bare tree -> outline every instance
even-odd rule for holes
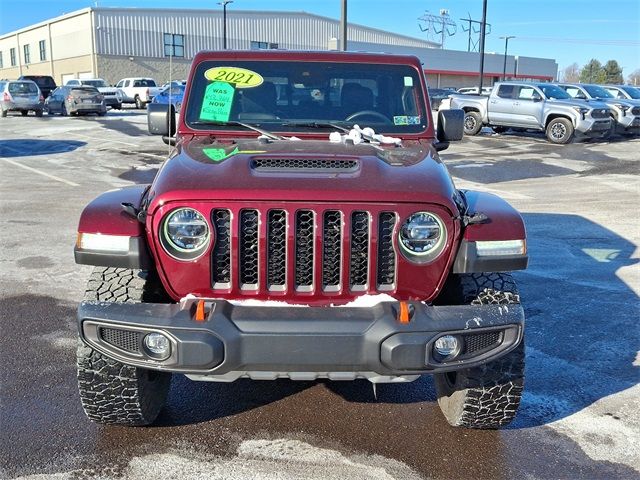
[[[636,86],[640,86],[640,69],[637,69],[631,73],[627,78],[627,82],[632,85]]]
[[[575,62],[563,69],[561,77],[562,77],[562,81],[572,83],[578,82],[580,78],[580,66]]]

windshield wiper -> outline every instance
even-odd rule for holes
[[[231,126],[238,126],[255,131],[269,138],[276,140],[284,140],[284,137],[275,134],[256,126],[252,124],[242,122],[234,121],[195,121],[189,123],[192,125],[208,125]]]
[[[351,130],[350,129],[340,125],[334,123],[328,122],[285,122],[281,124],[284,126],[302,127],[315,128],[317,129],[322,128],[333,128],[341,131],[347,133]]]

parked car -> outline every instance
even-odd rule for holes
[[[479,87],[464,87],[457,90],[457,93],[462,94],[470,94],[477,95],[479,90]],[[483,87],[482,90],[482,95],[488,95],[492,92],[492,87]]]
[[[122,103],[134,103],[138,109],[146,108],[144,107],[151,102],[160,89],[157,86],[155,80],[148,78],[126,78],[121,80],[116,84],[116,88],[120,89],[123,95]]]
[[[86,85],[96,87],[103,96],[104,100],[106,106],[111,107],[118,110],[122,108],[123,98],[122,92],[117,88],[111,86],[102,79],[74,79],[67,81],[66,86],[73,86]]]
[[[19,80],[30,80],[35,82],[38,86],[45,100],[50,94],[57,86],[55,80],[51,76],[43,75],[24,75],[20,77],[19,76]]]
[[[153,99],[152,103],[157,104],[163,104],[168,105],[170,102],[174,107],[176,113],[179,113],[181,109],[184,94],[186,89],[186,85],[173,85],[175,86],[163,88]]]
[[[627,135],[640,135],[640,106],[634,100],[620,99],[617,98],[600,85],[562,83],[558,85],[569,94],[574,99],[590,104],[594,101],[596,101],[606,104],[614,121],[611,127],[611,133],[619,133]]]
[[[165,402],[172,374],[185,373],[191,380],[231,382],[237,379],[352,380],[363,377],[373,382],[411,382],[423,374],[434,374],[439,405],[450,424],[473,428],[498,428],[513,420],[522,395],[524,370],[524,316],[514,280],[507,272],[527,268],[526,237],[522,216],[508,203],[492,194],[457,189],[437,153],[462,136],[463,111],[440,111],[435,129],[421,61],[413,56],[353,53],[273,51],[201,52],[194,57],[176,137],[165,105],[148,105],[151,130],[180,146],[163,165],[151,185],[139,185],[105,193],[89,204],[81,215],[75,252],[76,263],[96,265],[77,315],[81,344],[77,352],[79,393],[86,415],[95,422],[142,426],[154,422]],[[276,83],[317,91],[336,102],[294,103],[293,98],[277,98]]]
[[[20,111],[23,116],[27,116],[29,111],[34,111],[37,117],[43,116],[44,100],[43,95],[35,82],[28,80],[19,80],[17,81],[0,81],[0,115],[6,118],[9,111]]]
[[[469,135],[477,135],[483,126],[490,126],[499,134],[511,127],[544,131],[549,142],[563,144],[570,142],[574,135],[603,138],[610,134],[611,121],[609,108],[604,103],[594,102],[587,105],[570,97],[564,90],[553,84],[545,83],[500,82],[494,86],[489,97],[470,95],[451,95],[449,104],[450,108],[462,108],[465,112],[464,132]]]
[[[635,100],[640,101],[640,88],[627,85],[604,85],[603,87],[616,98],[620,99]]]
[[[454,92],[448,90],[436,88],[429,88],[428,90],[431,106],[433,110],[438,110],[442,101]]]
[[[63,116],[72,115],[81,115],[94,113],[100,116],[106,115],[106,106],[104,102],[104,96],[100,93],[96,87],[86,85],[78,86],[69,85],[67,86],[59,87],[45,100],[45,108],[50,116],[57,113]]]

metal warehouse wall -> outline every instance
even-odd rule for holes
[[[101,55],[117,55],[139,57],[164,57],[163,46],[163,33],[181,34],[185,36],[185,58],[192,58],[199,50],[222,49],[223,18],[221,10],[190,10],[93,8],[96,33],[96,54]],[[338,36],[339,21],[303,12],[278,12],[244,11],[227,9],[227,36],[229,49],[249,49],[251,41],[277,43],[279,48],[292,49],[326,50],[330,39]],[[348,36],[354,41],[400,45],[427,48],[437,46],[431,42],[357,25],[349,24]]]

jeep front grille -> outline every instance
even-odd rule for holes
[[[297,292],[301,294],[316,292],[354,292],[391,291],[395,289],[397,256],[394,246],[394,235],[398,221],[396,213],[377,209],[373,212],[362,209],[347,210],[328,207],[299,209],[278,206],[274,208],[214,209],[210,219],[215,229],[215,243],[211,255],[212,289],[217,290],[237,290],[245,294],[260,292]]]

